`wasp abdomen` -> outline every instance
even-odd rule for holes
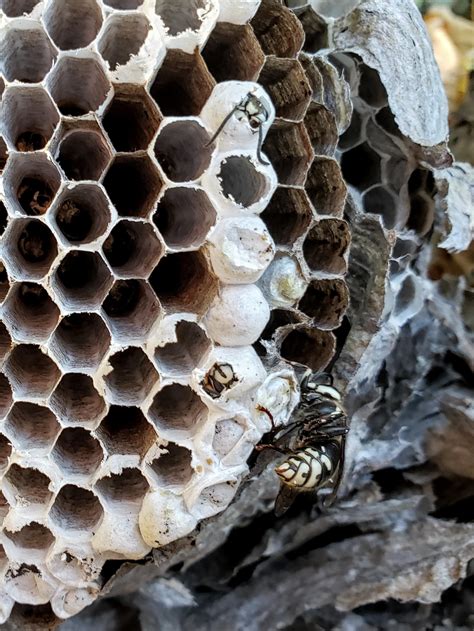
[[[284,462],[275,469],[275,471],[285,485],[300,490],[314,490],[326,484],[335,472],[337,468],[340,457],[340,445],[335,441],[327,444],[316,447],[308,447],[292,455]]]

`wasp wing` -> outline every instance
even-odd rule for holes
[[[275,501],[274,512],[276,517],[282,516],[291,506],[299,493],[286,485],[281,484],[280,489]]]

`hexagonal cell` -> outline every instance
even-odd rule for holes
[[[427,193],[420,191],[419,193],[410,197],[410,213],[406,227],[412,230],[423,236],[427,234],[433,224],[435,207],[434,200]]]
[[[59,424],[55,416],[47,407],[29,402],[16,402],[11,409],[4,423],[4,430],[17,449],[23,450],[34,453],[38,451],[44,452],[49,450],[60,430]]]
[[[184,120],[170,123],[161,128],[155,144],[154,152],[157,159],[167,177],[174,182],[183,182],[197,179],[208,168],[215,145],[208,145],[210,139],[209,135],[202,125],[193,120]]]
[[[95,427],[100,421],[106,412],[107,407],[105,401],[99,394],[95,388],[92,377],[78,373],[73,373],[64,375],[55,390],[50,400],[51,409],[55,412],[60,420],[65,424],[80,425],[84,427],[91,428]]]
[[[59,121],[59,114],[49,96],[42,87],[11,86],[3,96],[2,110],[5,134],[10,144],[20,151],[36,151],[44,148],[51,137],[55,128]]]
[[[112,154],[97,124],[88,122],[83,128],[76,128],[64,133],[55,154],[55,158],[69,180],[91,180],[95,181],[99,179],[112,158]]]
[[[297,60],[291,59],[281,59],[274,57],[267,57],[265,64],[259,76],[259,81],[268,92],[272,100],[276,110],[276,116],[290,120],[297,121],[302,120],[311,99],[312,90],[301,65]]]
[[[223,458],[234,448],[245,432],[245,426],[236,419],[225,419],[216,423],[214,436],[212,446],[217,455]]]
[[[58,252],[56,239],[50,229],[40,220],[25,220],[13,221],[8,230],[8,239],[5,239],[5,260],[7,261],[12,274],[19,278],[27,280],[35,280],[43,278],[48,272]]]
[[[36,83],[41,81],[49,71],[55,60],[55,52],[45,32],[37,21],[24,19],[15,23],[15,27],[10,26],[9,30],[4,34],[3,41],[0,47],[0,56],[3,61],[3,72],[6,79],[11,82],[18,81],[25,83]]]
[[[103,247],[104,254],[116,276],[129,278],[130,276],[142,278],[147,278],[152,270],[156,265],[163,253],[163,247],[156,235],[151,225],[147,222],[129,221],[125,220],[117,223],[105,241]]]
[[[134,347],[131,347],[117,352],[109,358],[109,362],[111,370],[104,375],[104,380],[108,399],[113,403],[120,405],[140,405],[148,395],[157,382],[159,378],[158,374],[150,361],[142,350]]]
[[[359,83],[359,97],[363,99],[369,106],[376,108],[380,108],[387,105],[387,94],[385,88],[380,79],[378,72],[374,69],[364,64],[360,64],[359,67],[360,78]]]
[[[381,158],[367,143],[363,143],[346,152],[341,156],[341,167],[345,181],[362,191],[381,181]]]
[[[88,311],[100,306],[111,286],[113,281],[110,271],[100,255],[95,252],[86,252],[79,250],[69,252],[61,261],[55,271],[52,281],[52,285],[56,296],[68,310]]]
[[[9,356],[4,367],[5,373],[9,379],[17,398],[23,399],[38,398],[43,399],[47,398],[60,378],[60,372],[54,361],[45,354],[38,346],[22,344],[15,347]]]
[[[11,532],[5,529],[4,532],[5,536],[18,548],[40,550],[47,551],[54,542],[55,538],[49,529],[42,525],[36,522],[32,522],[15,532]]]
[[[145,478],[139,470],[131,468],[126,468],[119,474],[113,474],[98,481],[95,488],[104,500],[110,505],[117,504],[120,511],[123,510],[124,504],[140,504],[149,487],[148,483]]]
[[[102,516],[103,512],[102,506],[94,493],[86,489],[70,484],[62,487],[57,495],[49,515],[52,522],[59,528],[66,530],[75,530],[82,531],[91,529],[98,523]]]
[[[19,341],[40,343],[46,341],[58,323],[59,317],[59,310],[45,289],[39,285],[27,282],[25,283],[15,283],[4,305],[3,318],[15,337]]]
[[[162,187],[162,181],[158,172],[150,159],[147,155],[125,155],[116,157],[106,174],[103,183],[106,190],[119,215],[133,217],[146,217],[153,207]]]
[[[113,15],[109,17],[106,23],[98,45],[99,50],[102,56],[108,63],[111,70],[115,70],[118,66],[126,64],[132,56],[137,54],[145,42],[151,27],[149,22],[145,15],[137,13],[135,14],[117,15]]]
[[[185,187],[168,188],[158,204],[153,220],[168,247],[174,249],[181,249],[201,246],[204,241],[211,227],[216,223],[216,211],[203,190]]]
[[[363,204],[365,212],[381,215],[386,228],[391,229],[395,227],[397,220],[397,201],[394,195],[388,190],[382,186],[376,186],[365,192],[363,199]]]
[[[339,139],[338,131],[334,114],[322,105],[315,103],[311,103],[304,118],[304,123],[312,146],[315,154],[333,156]]]
[[[9,597],[14,599],[16,603],[12,611],[12,618],[17,620],[21,628],[26,624],[53,624],[57,619],[55,615],[51,612],[51,607],[46,605],[40,606],[53,595],[53,590],[50,584],[43,579],[41,570],[32,563],[16,563],[6,571],[4,586],[5,586],[5,591]],[[47,609],[49,612],[49,616],[43,616]],[[19,604],[25,601],[29,605]]]
[[[80,116],[96,110],[105,100],[110,88],[109,82],[101,64],[99,57],[90,53],[79,56],[69,56],[63,57],[59,60],[47,81],[50,93],[57,105],[61,113],[65,116]]]
[[[169,254],[163,258],[150,276],[150,282],[161,303],[167,312],[174,312],[187,311],[203,315],[208,309],[217,292],[218,285],[217,280],[210,271],[206,258],[200,252],[182,252],[184,253]]]
[[[102,16],[100,8],[95,0],[83,0],[79,3],[72,3],[67,0],[52,0],[44,13],[44,22],[47,30],[51,38],[58,48],[62,50],[71,50],[86,47],[94,41],[102,25]]]
[[[31,12],[36,5],[41,1],[39,0],[3,0],[2,9],[6,16],[11,17],[20,17]]]
[[[3,489],[5,493],[9,498],[12,505],[19,504],[47,504],[52,497],[52,493],[49,488],[50,480],[47,475],[34,468],[25,468],[16,463],[13,463],[3,478]]]
[[[328,365],[335,351],[335,339],[332,333],[305,326],[301,326],[290,331],[282,341],[280,349],[280,353],[283,358],[292,363],[301,364],[308,367],[314,371],[321,371]]]
[[[12,389],[9,381],[4,374],[0,373],[0,418],[3,418],[8,412],[12,404],[13,399],[12,396]],[[1,452],[1,445],[0,447],[0,454]],[[1,455],[0,460],[1,462]]]
[[[108,135],[116,151],[129,152],[147,149],[161,121],[158,111],[146,92],[141,86],[125,85],[114,86],[114,97],[107,110],[102,120],[104,128]]]
[[[4,175],[5,192],[10,199],[15,199],[15,210],[20,213],[32,216],[42,215],[48,210],[61,183],[60,175],[53,162],[43,154],[15,154],[9,159],[9,163]]]
[[[154,357],[159,370],[165,374],[171,376],[177,376],[191,373],[194,368],[198,365],[211,348],[211,344],[204,331],[198,324],[183,320],[177,323],[175,331],[177,341],[169,343],[161,347],[156,347]]]
[[[143,337],[147,335],[161,314],[160,306],[152,289],[145,280],[129,279],[127,280],[116,280],[102,306],[107,318],[108,325],[114,337],[122,343],[133,341],[141,341]]]
[[[375,117],[377,124],[389,134],[396,137],[404,138],[397,124],[393,112],[389,106],[383,108],[378,111]]]
[[[10,283],[7,271],[4,264],[0,259],[0,302],[3,302],[7,295],[10,288]]]
[[[198,115],[209,97],[215,83],[199,53],[191,55],[179,50],[169,50],[150,89],[150,93],[164,116],[193,116]]]
[[[2,434],[0,434],[0,470],[4,470],[8,466],[9,460],[12,450],[12,446],[9,440]]]
[[[263,146],[263,150],[270,160],[278,176],[278,183],[289,185],[303,185],[309,168],[314,156],[309,137],[304,124],[277,120],[270,128]]]
[[[153,446],[157,439],[155,431],[145,418],[142,412],[137,407],[123,407],[113,405],[95,433],[105,447],[109,454],[137,455],[143,458],[149,449]]]
[[[155,0],[155,12],[161,19],[166,29],[169,36],[176,36],[188,30],[197,31],[201,28],[203,14],[210,9],[206,0]]]
[[[202,52],[203,57],[212,75],[218,82],[227,81],[255,81],[265,61],[265,57],[256,38],[252,28],[248,24],[240,25],[223,22],[218,22],[212,32]]]
[[[172,384],[164,387],[156,394],[148,411],[149,417],[158,429],[172,433],[184,434],[189,434],[193,432],[197,426],[201,424],[207,416],[207,408],[196,393],[188,386],[177,384]]]
[[[54,332],[50,342],[50,348],[64,369],[72,372],[89,371],[94,371],[107,352],[111,340],[109,331],[99,314],[85,313],[81,314],[74,314],[64,317]]]
[[[336,220],[328,219],[319,221],[310,231],[303,245],[303,251],[305,259],[309,267],[313,271],[320,271],[328,273],[340,274],[345,272],[347,266],[344,255],[350,243],[350,233],[349,228],[346,222],[341,220]]]
[[[265,0],[260,3],[260,7],[250,23],[265,54],[283,58],[296,57],[302,48],[305,38],[305,34],[299,20],[295,14],[276,0]]]
[[[309,171],[305,188],[309,198],[313,205],[316,211],[320,215],[331,215],[342,216],[346,199],[347,191],[338,162],[332,158],[326,158],[317,156],[314,161]]]
[[[61,471],[65,479],[70,480],[73,478],[88,478],[94,474],[100,466],[104,456],[100,443],[85,429],[78,427],[71,427],[62,430],[57,440],[51,453],[51,457]]]
[[[169,442],[165,448],[167,452],[161,454],[148,465],[147,472],[153,479],[158,486],[169,488],[178,488],[187,484],[192,479],[193,471],[191,464],[192,460],[192,454],[190,450],[174,443]]]
[[[220,164],[220,170],[217,176],[223,196],[237,204],[247,208],[258,202],[268,191],[268,183],[265,175],[256,169],[255,165],[250,157],[242,155],[227,156]]]
[[[312,210],[304,189],[278,187],[270,201],[267,207],[261,215],[261,219],[265,222],[272,237],[277,245],[292,247],[293,243],[308,229],[312,219]]]
[[[311,53],[315,53],[320,50],[328,47],[329,43],[328,34],[328,28],[326,23],[323,18],[314,11],[310,6],[306,6],[303,10],[298,11],[298,17],[305,33],[305,38],[303,46],[304,51]]]
[[[298,308],[305,313],[312,319],[315,326],[322,329],[333,329],[340,325],[343,316],[348,306],[349,299],[349,295],[347,287],[344,281],[336,279],[334,280],[315,280],[311,282],[299,303]]]
[[[73,187],[67,187],[60,195],[55,206],[53,217],[59,233],[68,242],[79,244],[91,243],[99,238],[107,231],[111,218],[108,200],[100,187],[94,184],[79,184]]]
[[[349,149],[360,143],[365,132],[365,127],[367,119],[365,115],[364,117],[355,108],[352,114],[350,126],[347,129],[339,138],[339,148],[343,150]]]

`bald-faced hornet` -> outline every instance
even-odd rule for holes
[[[258,132],[257,158],[264,165],[270,164],[262,158],[261,151],[263,140],[263,124],[268,120],[269,114],[265,106],[260,99],[251,93],[248,93],[231,111],[223,120],[211,139],[206,146],[208,146],[214,142],[233,115],[235,114],[240,121],[246,118],[252,130]]]
[[[236,376],[231,365],[227,363],[222,363],[216,362],[205,375],[201,383],[203,389],[211,398],[215,399],[221,396],[224,391],[232,386],[237,380]]]
[[[318,374],[308,371],[302,379],[300,387],[300,403],[293,414],[293,420],[285,427],[275,427],[271,413],[265,407],[258,408],[268,415],[272,424],[272,428],[265,443],[258,444],[256,450],[272,449],[288,456],[286,460],[274,469],[280,480],[280,490],[275,503],[275,514],[279,516],[286,512],[300,492],[316,492],[325,487],[330,487],[330,491],[323,501],[324,506],[330,505],[335,498],[341,481],[343,471],[346,434],[349,430],[347,423],[347,416],[341,402],[341,395],[333,385],[332,376],[325,373]]]

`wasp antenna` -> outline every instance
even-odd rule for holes
[[[263,142],[263,132],[262,125],[259,125],[258,130],[258,138],[257,153],[257,157],[260,162],[264,165],[268,166],[271,162],[266,161],[262,158],[261,151],[262,146]]]
[[[207,147],[211,145],[219,135],[229,120],[235,112],[239,107],[241,103],[238,103],[229,113],[223,120],[214,134],[210,140],[203,146]]]

